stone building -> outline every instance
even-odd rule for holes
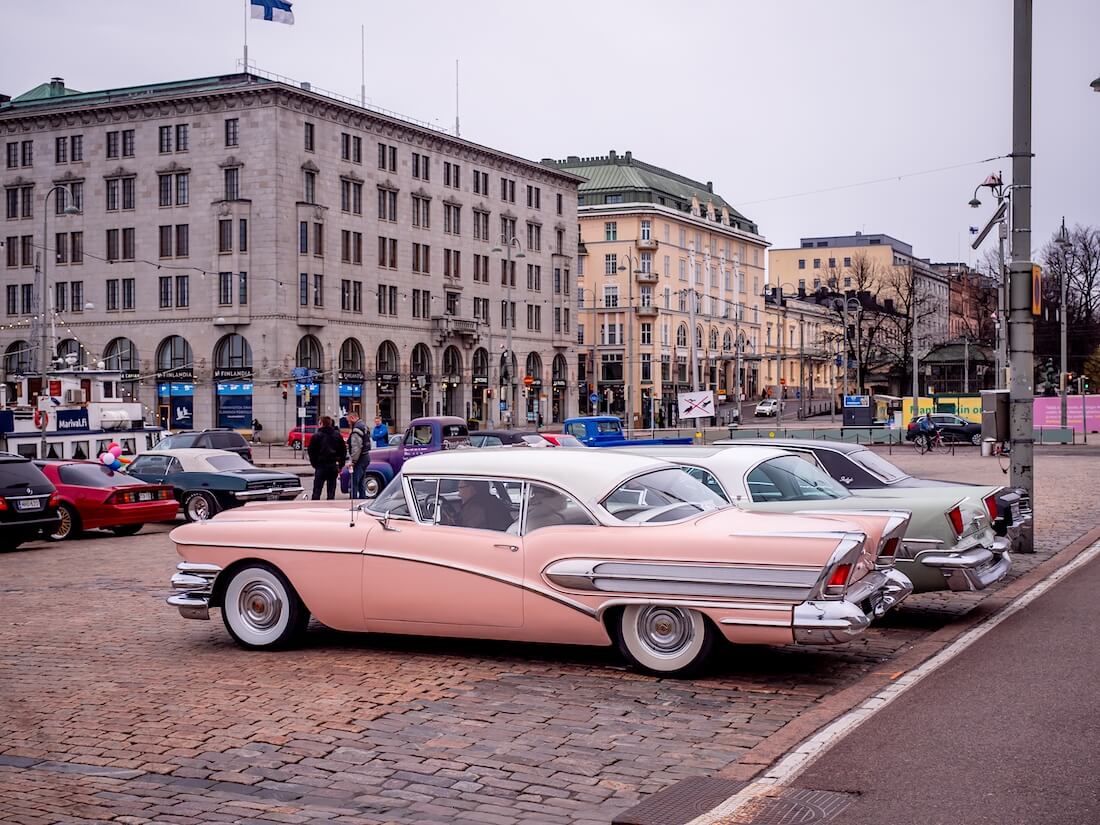
[[[94,92],[74,92],[58,79],[0,105],[0,143],[5,149],[2,183],[7,207],[0,264],[6,301],[0,336],[5,378],[38,373],[37,338],[26,329],[38,313],[36,255],[46,249],[47,312],[53,356],[124,371],[125,392],[143,401],[153,418],[174,429],[229,426],[248,431],[256,417],[268,439],[286,433],[304,408],[307,419],[356,410],[400,428],[419,414],[453,414],[482,423],[557,421],[576,411],[575,310],[570,282],[577,245],[577,177],[568,172],[493,150],[429,126],[356,105],[310,88],[247,73]],[[74,199],[80,214],[65,214]],[[506,322],[512,327],[510,358]]]
[[[582,374],[577,401],[584,409],[620,415],[634,427],[671,426],[677,412],[677,393],[692,390],[690,342],[694,341],[698,389],[714,391],[721,419],[724,405],[733,405],[737,388],[749,399],[758,393],[765,252],[768,244],[755,223],[714,192],[714,186],[613,151],[604,157],[571,157],[545,163],[587,179],[580,185],[578,213],[581,239],[577,260],[578,370]],[[689,332],[693,313],[696,328]]]

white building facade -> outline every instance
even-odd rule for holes
[[[354,411],[401,429],[416,415],[456,415],[484,425],[553,423],[576,412],[575,316],[571,284],[577,241],[577,176],[460,139],[441,131],[250,73],[101,92],[75,93],[58,79],[0,106],[0,145],[4,145],[5,224],[0,234],[6,314],[0,320],[4,380],[39,373],[37,319],[46,318],[50,356],[124,371],[124,391],[146,405],[147,417],[175,430],[227,426],[248,431],[257,419],[267,440],[286,433],[304,409],[307,420]],[[45,252],[46,311],[39,310],[37,266]],[[81,212],[64,214],[74,198]]]

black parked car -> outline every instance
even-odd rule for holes
[[[715,444],[726,446],[744,445],[777,447],[806,457],[850,490],[917,487],[952,486],[977,486],[955,481],[913,477],[877,453],[860,444],[828,440],[754,438],[721,440]],[[1017,544],[1022,531],[1032,529],[1032,510],[1029,495],[1021,488],[1004,487],[996,497],[998,513],[993,520],[993,528],[998,535],[1008,536]]]
[[[54,486],[31,460],[14,454],[0,452],[0,549],[14,549],[24,542],[39,538],[47,538],[55,532],[59,524],[58,507],[60,500]]]
[[[944,442],[949,443],[953,441],[981,445],[981,424],[964,419],[954,414],[942,413],[932,413],[931,417],[941,435]],[[919,429],[916,422],[909,422],[905,438],[910,441],[926,436]]]
[[[253,456],[252,450],[245,438],[237,431],[227,428],[211,428],[198,431],[184,431],[167,436],[151,449],[155,451],[177,449],[218,449],[234,452],[251,463]]]
[[[555,447],[555,444],[538,433],[530,430],[481,430],[470,432],[469,437],[472,446],[479,447],[521,446],[534,447]]]

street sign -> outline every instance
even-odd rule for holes
[[[503,400],[499,402],[499,411],[504,413],[507,409],[507,402]]]
[[[523,379],[523,384],[528,387],[532,386],[535,380],[532,376],[526,375]]]
[[[865,395],[848,395],[844,397],[843,407],[848,408],[865,408],[869,406],[870,397]]]
[[[301,367],[294,367],[291,372],[292,377],[296,380],[303,380],[311,378],[311,371],[309,368]]]
[[[715,407],[713,393],[709,391],[677,393],[678,417],[682,419],[691,418],[709,417],[715,415]]]
[[[599,395],[594,392],[589,395],[589,400],[591,404],[595,404],[599,402]]]
[[[1035,316],[1040,316],[1042,312],[1042,283],[1041,278],[1042,270],[1040,265],[1036,264],[1032,264],[1031,270],[1032,276],[1032,287],[1031,291],[1032,297],[1032,314]]]

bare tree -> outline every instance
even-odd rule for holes
[[[1039,256],[1044,268],[1042,292],[1045,311],[1037,323],[1036,336],[1036,362],[1050,358],[1056,361],[1060,353],[1060,320],[1062,279],[1066,281],[1066,304],[1068,369],[1075,372],[1081,371],[1085,360],[1100,344],[1100,229],[1075,225],[1067,234],[1068,244],[1060,244],[1056,234],[1045,244]]]

